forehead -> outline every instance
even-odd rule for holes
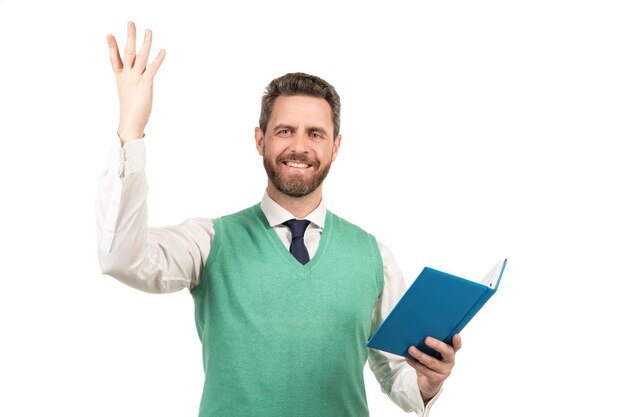
[[[275,99],[272,110],[271,116],[268,122],[269,127],[280,124],[301,125],[316,125],[328,127],[332,130],[332,111],[330,106],[326,100],[317,97],[301,96],[280,96]]]

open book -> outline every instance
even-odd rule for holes
[[[425,345],[425,338],[430,336],[450,344],[454,335],[460,332],[497,290],[507,261],[505,258],[496,264],[480,283],[462,278],[427,267],[426,266],[396,305],[368,342],[368,347],[377,349],[414,359],[408,352],[409,346],[415,346],[422,351],[440,359],[440,354]]]

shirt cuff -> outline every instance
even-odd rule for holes
[[[403,387],[409,407],[418,415],[422,417],[427,417],[431,408],[443,391],[443,387],[439,390],[435,396],[429,400],[425,406],[421,393],[417,384],[417,378],[414,369],[408,366],[400,377],[400,383]]]
[[[122,146],[118,138],[116,141],[116,145],[112,151],[109,164],[110,167],[117,167],[117,173],[120,178],[127,176],[135,172],[143,170],[145,167],[145,146],[144,139],[136,139],[128,141]]]
[[[442,388],[440,388],[436,395],[432,398],[429,401],[425,407],[424,412],[422,416],[425,417],[427,417],[429,414],[430,410],[434,403],[438,398],[441,394],[443,390],[443,386]]]

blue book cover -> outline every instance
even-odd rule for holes
[[[454,335],[460,332],[497,290],[507,261],[506,258],[496,264],[480,283],[462,278],[427,267],[424,268],[368,342],[366,346],[409,358],[414,359],[407,351],[411,345],[435,357],[440,358],[439,353],[426,346],[424,342],[426,337],[430,336],[450,344]]]

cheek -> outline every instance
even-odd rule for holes
[[[334,159],[336,154],[335,151],[334,147],[330,147],[332,148],[325,148],[322,153],[319,153],[320,157],[325,161],[327,161],[332,162]]]
[[[333,161],[336,157],[337,153],[337,148],[336,150],[334,146],[331,150],[331,158]]]
[[[278,146],[269,144],[271,145],[266,145],[264,149],[265,156],[273,161],[274,161],[281,156],[287,152],[287,151],[288,150],[283,147]]]

